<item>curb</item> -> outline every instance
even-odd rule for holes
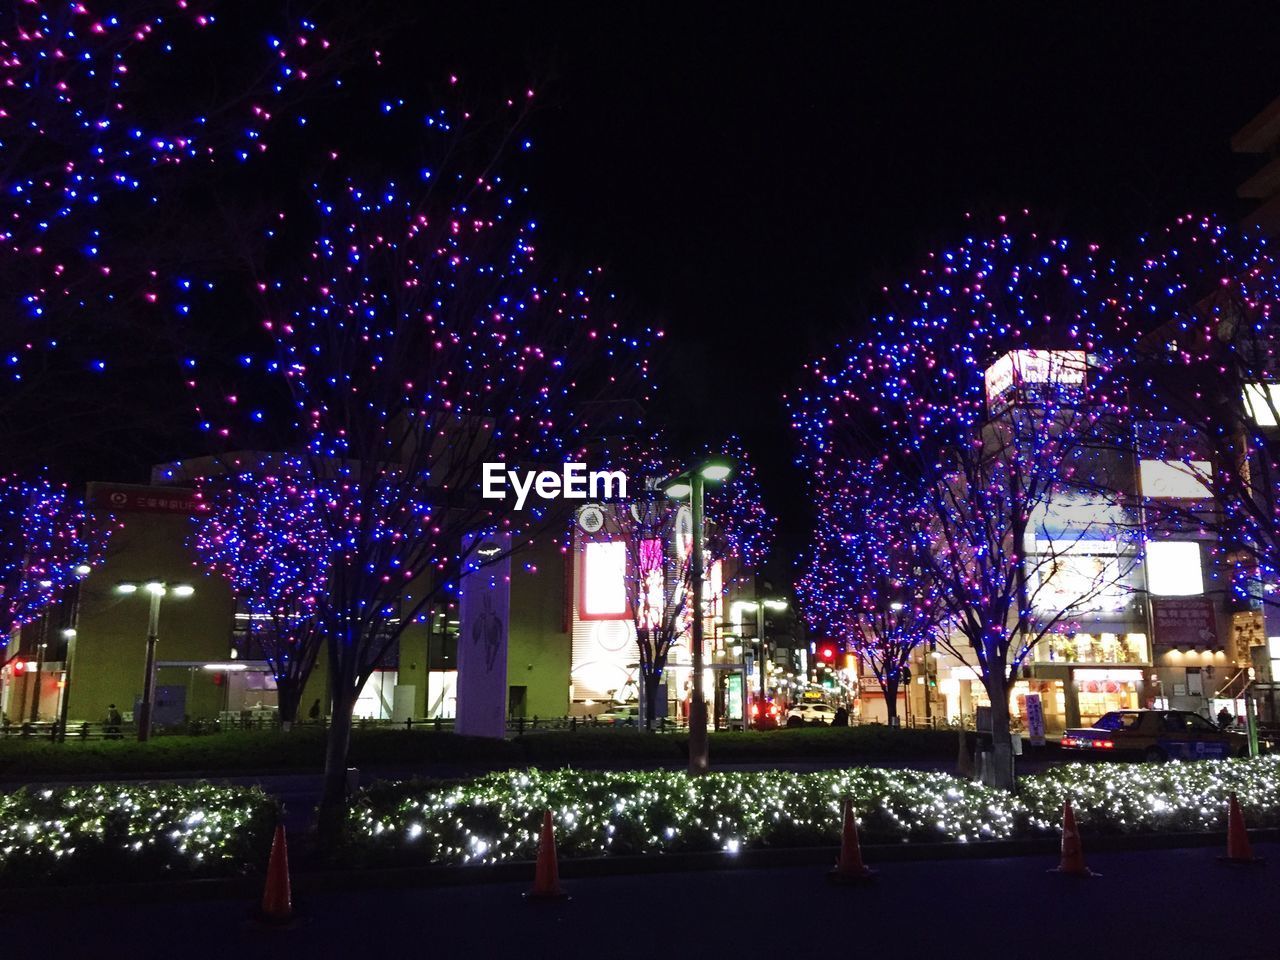
[[[261,894],[262,876],[146,882],[96,886],[0,887],[0,914],[66,907],[227,899],[243,899],[253,903]],[[559,874],[565,879],[800,866],[830,866],[839,852],[836,846],[744,850],[736,854],[712,852],[560,859]],[[491,865],[394,867],[300,870],[291,879],[295,896],[404,887],[452,886],[527,881],[532,875],[533,861],[514,861]],[[1061,842],[1057,835],[1038,838],[993,841],[877,844],[863,845],[864,858],[871,863],[923,862],[1055,855]],[[1087,838],[1091,854],[1226,846],[1226,831],[1217,832],[1144,835],[1104,834]],[[1253,842],[1280,842],[1280,826],[1249,830]]]

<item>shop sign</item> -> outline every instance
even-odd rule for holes
[[[114,511],[167,513],[193,515],[199,511],[200,505],[191,489],[168,487],[123,486],[94,485],[90,498],[90,505]]]
[[[1024,703],[1029,740],[1032,745],[1041,746],[1045,744],[1045,727],[1042,703],[1040,693],[1030,693],[1025,696]]]
[[[1187,649],[1220,649],[1217,633],[1216,612],[1210,599],[1205,597],[1166,597],[1151,599],[1152,621],[1154,630],[1153,647],[1156,652]]]

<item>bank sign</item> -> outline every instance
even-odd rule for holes
[[[561,470],[520,471],[507,469],[506,462],[485,462],[482,468],[482,498],[504,500],[514,493],[516,510],[523,510],[531,493],[542,500],[625,500],[627,496],[627,479],[623,471],[592,471],[582,462],[568,462],[563,464]]]

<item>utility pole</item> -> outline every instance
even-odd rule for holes
[[[691,630],[693,683],[691,693],[689,724],[689,772],[692,776],[706,774],[709,765],[708,748],[707,714],[703,688],[704,665],[703,660],[704,624],[703,615],[704,547],[704,480],[701,469],[690,472],[692,527],[692,566],[690,578],[694,606]]]

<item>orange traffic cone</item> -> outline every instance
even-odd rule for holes
[[[842,829],[840,854],[836,865],[827,875],[831,882],[843,884],[865,883],[873,878],[874,872],[863,863],[856,823],[853,813],[852,800],[847,796],[842,802]]]
[[[1085,865],[1080,834],[1076,824],[1073,810],[1069,800],[1064,803],[1061,849],[1061,858],[1059,866],[1048,871],[1070,876],[1085,877],[1098,876]]]
[[[1262,864],[1263,858],[1255,857],[1252,851],[1243,816],[1236,794],[1232,793],[1229,798],[1227,855],[1218,859],[1224,862],[1239,864]]]
[[[288,923],[292,918],[292,903],[285,829],[282,824],[276,827],[269,859],[266,882],[260,912],[262,919],[274,923]]]
[[[524,895],[528,900],[561,900],[569,898],[559,885],[558,863],[551,811],[547,810],[544,814],[538,850],[533,888]]]

